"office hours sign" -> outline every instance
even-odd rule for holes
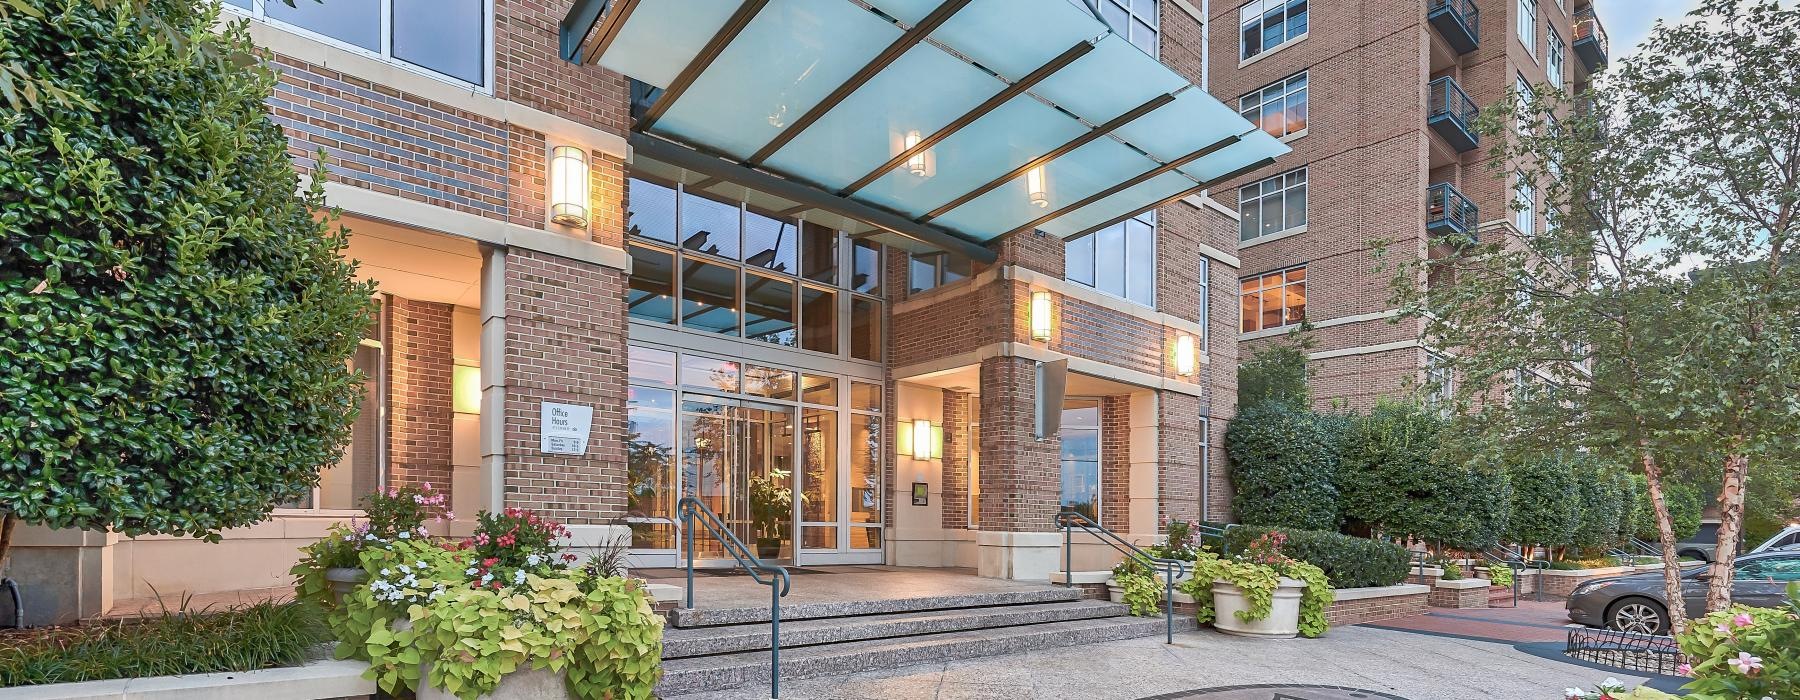
[[[589,437],[593,410],[591,406],[543,401],[541,405],[541,438],[540,451],[546,454],[579,455],[585,454]]]

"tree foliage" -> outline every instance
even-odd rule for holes
[[[353,266],[341,257],[346,237],[323,216],[320,189],[300,194],[282,131],[267,119],[264,103],[275,82],[240,25],[216,31],[217,3],[194,0],[10,0],[0,3],[0,63],[14,80],[27,75],[37,88],[0,111],[0,351],[0,398],[10,409],[0,416],[0,508],[26,522],[64,527],[201,536],[261,520],[275,504],[305,497],[346,440],[362,389],[346,365],[370,316],[372,287],[355,282]]]
[[[1498,544],[1509,510],[1505,474],[1456,457],[1445,445],[1445,433],[1451,428],[1442,415],[1415,402],[1382,401],[1368,415],[1351,418],[1343,446],[1343,462],[1337,473],[1345,519],[1354,530],[1364,528],[1388,538],[1422,540],[1432,544],[1460,549],[1482,549]]]
[[[1339,523],[1339,499],[1335,473],[1340,460],[1339,445],[1346,422],[1341,418],[1294,407],[1280,400],[1242,408],[1227,430],[1226,445],[1232,466],[1230,474],[1235,493],[1232,508],[1243,524],[1337,531]]]
[[[1573,461],[1560,454],[1516,463],[1510,471],[1512,490],[1510,526],[1508,532],[1508,540],[1530,547],[1560,547],[1570,545],[1581,522],[1582,497]]]
[[[1265,347],[1255,352],[1250,359],[1239,366],[1237,376],[1240,406],[1248,407],[1270,402],[1278,402],[1302,411],[1311,407],[1307,353],[1312,343],[1306,334],[1311,327],[1303,323],[1281,341]]]

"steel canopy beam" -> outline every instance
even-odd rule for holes
[[[839,191],[840,195],[849,195],[861,189],[907,161],[911,157],[923,153],[985,115],[1028,90],[1095,48],[1093,43],[1083,41],[1071,47],[962,115],[923,139],[917,144],[904,150],[883,164]]]
[[[832,91],[744,161],[745,165],[753,166],[761,163],[791,141],[912,48],[921,42],[958,11],[969,4],[972,0],[947,0],[896,39],[885,49]]]
[[[1256,162],[1214,178],[1160,201],[1091,227],[1064,239],[1065,241],[1077,239],[1097,231],[1120,223],[1151,209],[1160,208],[1202,192],[1218,184],[1274,163],[1274,158],[1266,158]]]
[[[730,44],[767,4],[769,0],[745,0],[675,78],[632,128],[637,131],[646,131],[670,109],[675,101],[679,99],[705,71],[725,48]]]
[[[638,0],[576,0],[559,25],[561,55],[564,60],[583,65],[591,64],[606,50],[617,37],[621,28],[638,3]]]
[[[1175,170],[1181,166],[1236,143],[1241,139],[1243,135],[1235,135],[1220,140],[1160,166],[1055,210],[1010,231],[1006,235],[1034,229],[1043,224],[1161,175]]]
[[[960,196],[916,219],[919,223],[925,223],[953,210],[1010,181],[1022,176],[1026,173],[1101,137],[1174,100],[1174,93],[1164,93],[1113,119],[1090,130],[1045,154]]]
[[[983,245],[936,227],[918,223],[901,216],[810,186],[714,157],[660,138],[640,133],[628,135],[628,142],[636,156],[663,162],[676,167],[743,185],[770,195],[871,224],[908,238],[985,263],[996,260],[996,254]]]

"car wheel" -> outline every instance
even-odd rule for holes
[[[1667,631],[1668,617],[1665,606],[1647,598],[1628,598],[1614,604],[1607,617],[1607,627],[1612,630],[1644,634],[1663,634]]]

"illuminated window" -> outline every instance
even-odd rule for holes
[[[1247,333],[1262,330],[1297,325],[1304,321],[1306,302],[1305,267],[1301,266],[1245,278],[1241,282],[1242,331]]]
[[[1302,72],[1240,97],[1240,113],[1244,118],[1276,138],[1281,138],[1307,130],[1308,114],[1308,73]]]

